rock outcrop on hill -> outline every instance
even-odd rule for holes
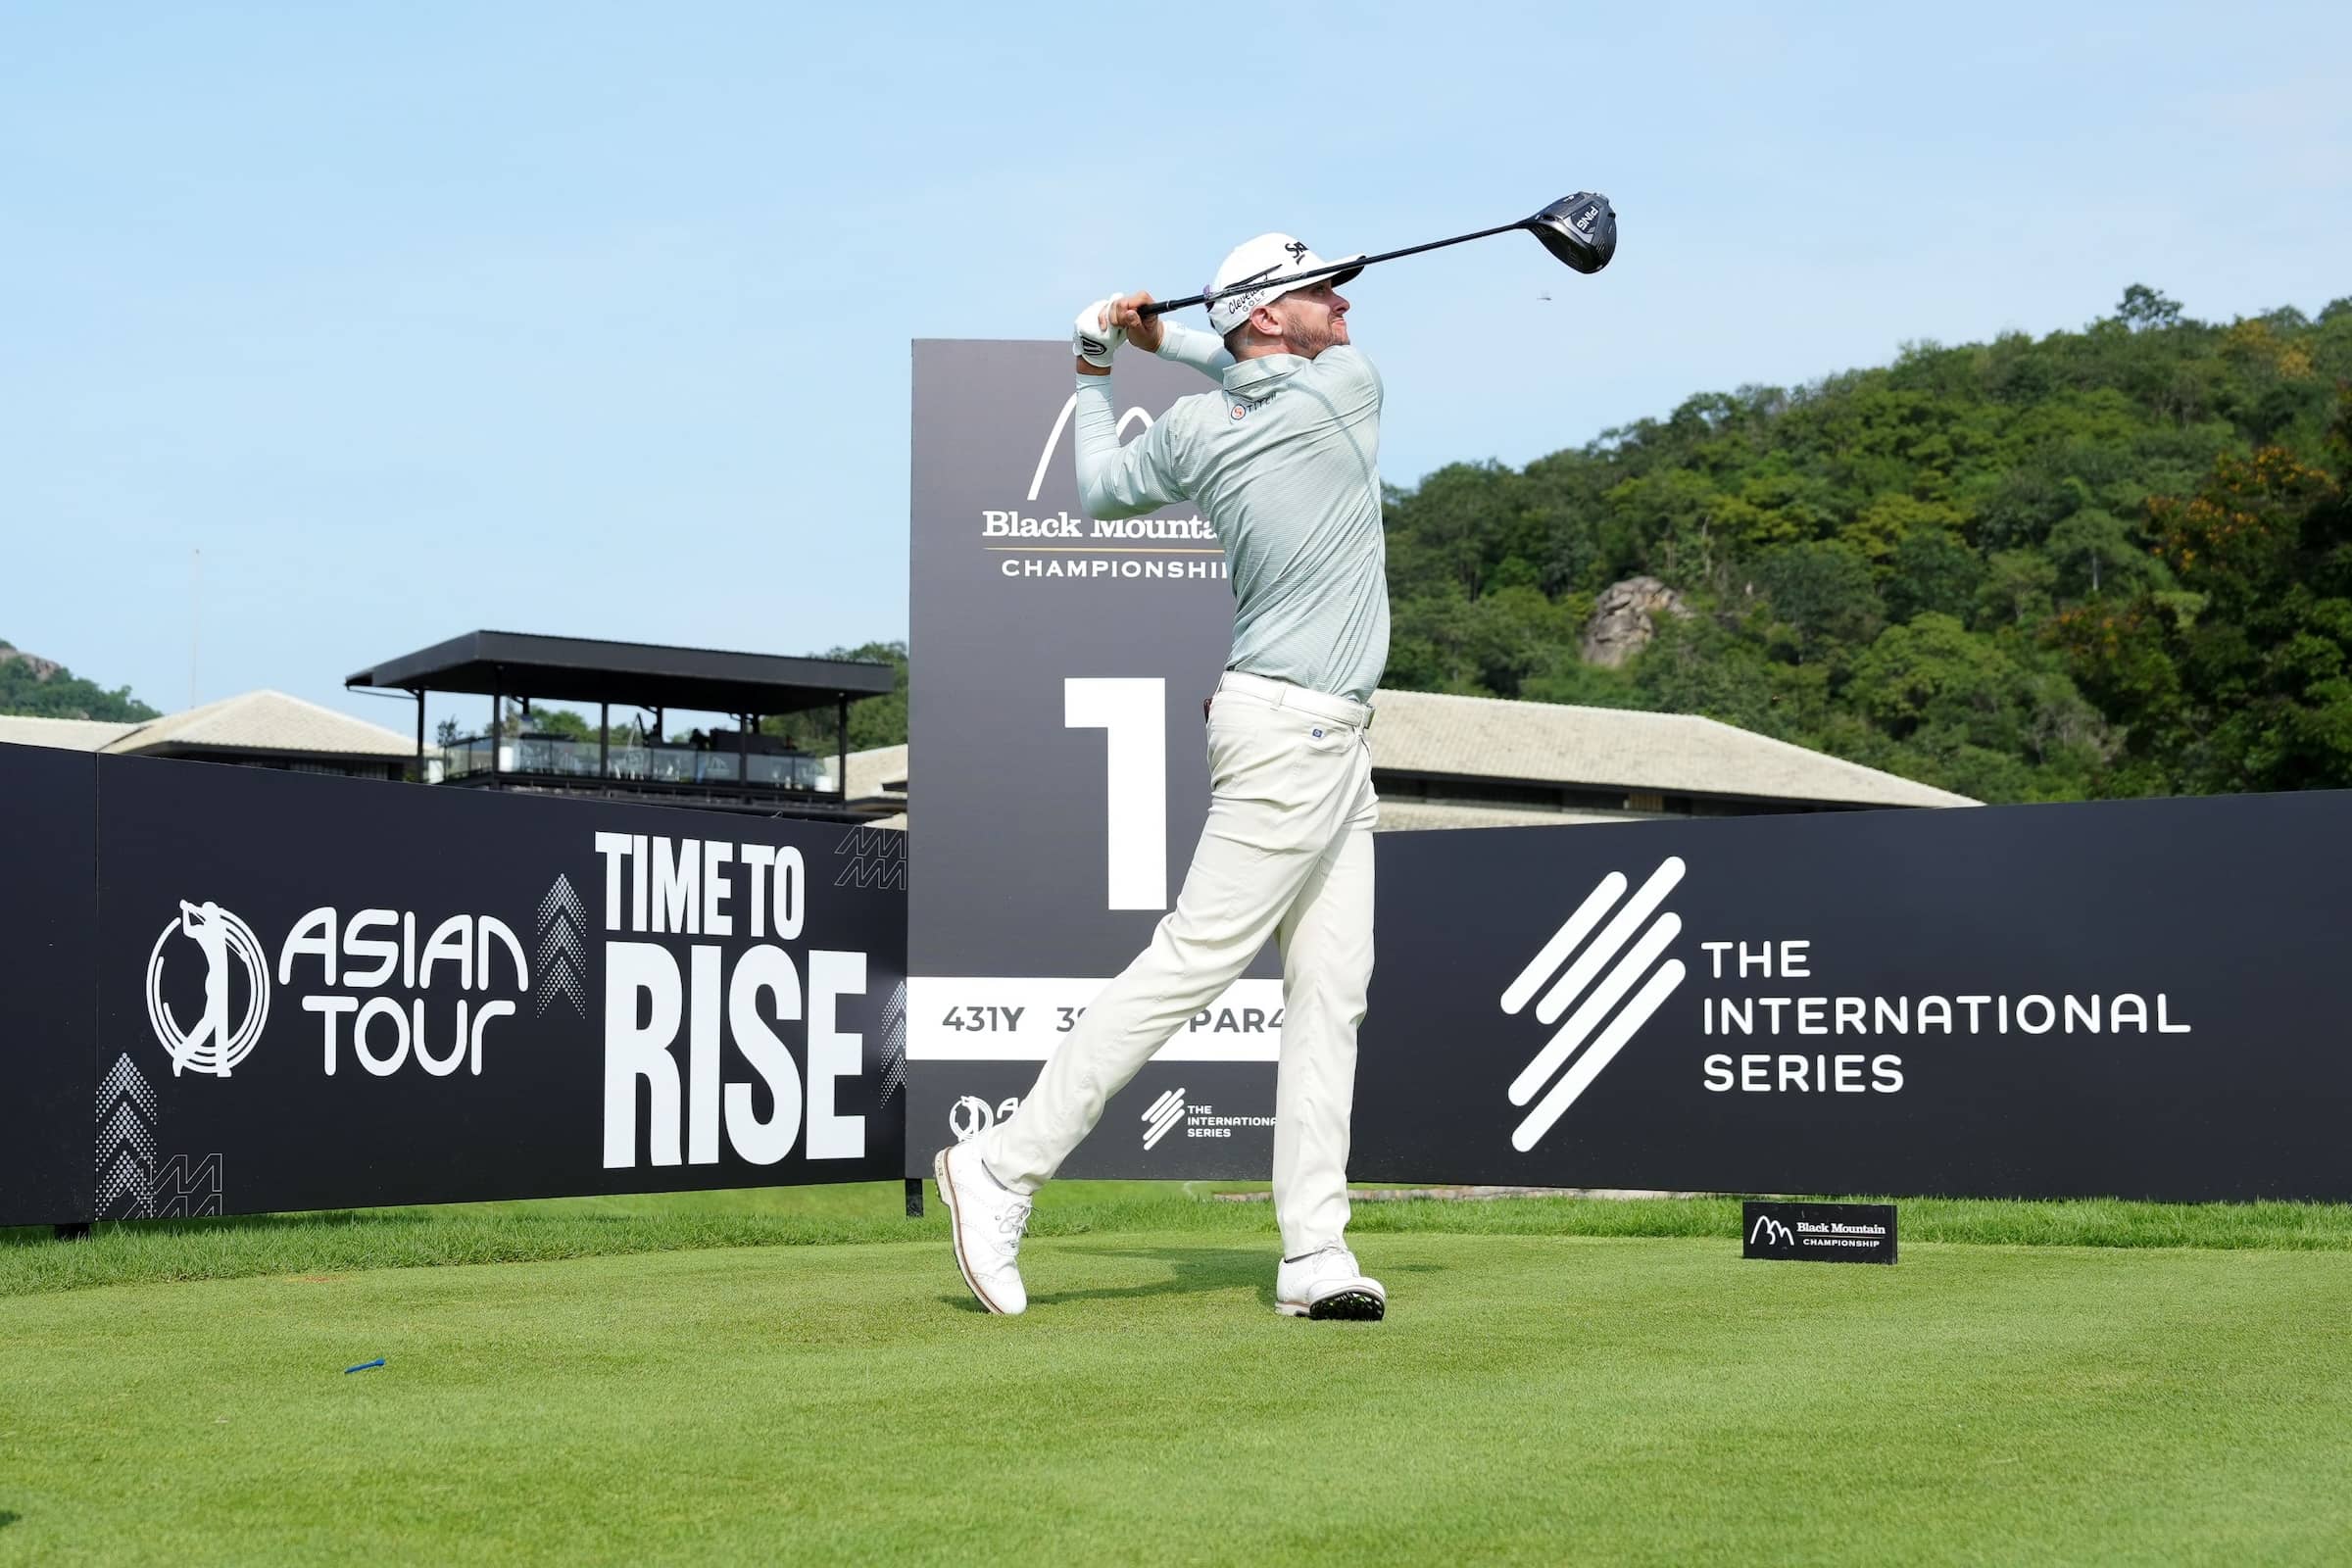
[[[1585,663],[1616,668],[1642,650],[1655,636],[1655,617],[1659,612],[1681,617],[1690,614],[1681,595],[1653,576],[1642,575],[1617,582],[1601,593],[1584,629],[1580,656]]]

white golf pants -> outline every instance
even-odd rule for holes
[[[1207,728],[1212,794],[1207,819],[1174,909],[1161,920],[1150,945],[1094,1001],[1049,1060],[1015,1114],[975,1139],[987,1169],[1015,1193],[1031,1193],[1048,1181],[1153,1053],[1244,973],[1270,936],[1280,943],[1285,979],[1271,1184],[1286,1257],[1340,1244],[1348,1218],[1346,1183],[1356,1048],[1373,962],[1374,862],[1372,833],[1377,817],[1363,706],[1277,681],[1228,671],[1211,705]]]

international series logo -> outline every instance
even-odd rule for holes
[[[1154,1148],[1172,1129],[1185,1121],[1187,1112],[1184,1089],[1180,1087],[1163,1092],[1142,1113],[1141,1118],[1145,1124],[1143,1147],[1148,1151]]]
[[[1835,953],[1809,936],[1744,935],[1690,943],[1707,987],[1684,1018],[1699,1043],[1697,1086],[1715,1096],[1900,1095],[1909,1080],[1898,1043],[1922,1037],[2186,1034],[2165,991],[1889,993],[1869,982],[1841,991],[1836,983]],[[1603,877],[1499,995],[1506,1016],[1532,1009],[1539,1023],[1556,1028],[1507,1087],[1509,1102],[1525,1110],[1510,1140],[1521,1153],[1534,1150],[1690,977],[1683,959],[1668,955],[1684,932],[1683,918],[1663,906],[1686,876],[1686,861],[1669,856],[1636,888],[1623,872]]]
[[[1533,1107],[1512,1133],[1512,1146],[1522,1153],[1535,1148],[1687,977],[1680,958],[1658,962],[1683,927],[1672,911],[1648,923],[1687,870],[1682,858],[1669,856],[1628,900],[1629,878],[1616,871],[1603,878],[1500,996],[1501,1010],[1515,1016],[1534,1000],[1536,1019],[1546,1025],[1568,1017],[1515,1078],[1508,1091],[1512,1105]]]

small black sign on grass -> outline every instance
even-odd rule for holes
[[[1893,1264],[1896,1260],[1896,1212],[1894,1204],[1809,1202],[1748,1200],[1743,1203],[1742,1256],[1747,1258]]]

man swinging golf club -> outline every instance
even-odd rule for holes
[[[1390,636],[1377,453],[1383,384],[1349,338],[1347,300],[1337,292],[1361,267],[1327,264],[1288,234],[1261,234],[1227,255],[1209,289],[1212,335],[1163,321],[1143,293],[1091,304],[1077,318],[1076,464],[1083,510],[1099,519],[1141,515],[1182,499],[1196,503],[1223,542],[1237,603],[1232,653],[1206,712],[1213,799],[1178,902],[1139,956],[1095,999],[1011,1117],[934,1159],[960,1273],[979,1300],[995,1313],[1021,1313],[1027,1304],[1016,1257],[1034,1195],[1095,1125],[1106,1104],[1164,1042],[1239,978],[1271,936],[1281,945],[1285,991],[1271,1183],[1283,1247],[1275,1299],[1285,1315],[1376,1321],[1385,1314],[1384,1287],[1363,1274],[1344,1239],[1349,1213],[1346,1184],[1356,1048],[1373,961],[1373,829],[1378,814],[1366,736]],[[1216,377],[1219,389],[1182,399],[1135,443],[1119,446],[1109,366],[1123,340]]]

